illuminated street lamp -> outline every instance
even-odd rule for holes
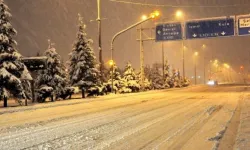
[[[195,52],[194,55],[197,56],[198,56],[198,52]]]
[[[114,65],[114,61],[113,60],[109,60],[109,62],[108,62],[110,66],[113,66]]]
[[[180,18],[183,17],[183,12],[180,10],[179,9],[176,13],[176,17]]]
[[[160,12],[156,10],[154,13],[156,17],[159,17],[160,16]]]
[[[150,17],[153,19],[160,16],[160,12],[158,11],[154,11],[154,12],[150,14]]]
[[[112,89],[111,87],[111,91],[113,94],[113,86],[114,88],[113,82],[114,78],[113,80],[114,68],[114,66],[115,64],[113,60],[109,60],[108,64],[110,65],[111,69],[111,83],[112,81],[111,85]]]
[[[141,20],[146,20],[148,17],[145,15],[144,14],[141,18]]]

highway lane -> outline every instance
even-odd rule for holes
[[[226,86],[214,87],[200,86],[177,90],[166,90],[124,95],[120,95],[104,97],[86,103],[82,103],[63,105],[47,107],[40,108],[9,113],[4,113],[0,115],[0,145],[1,149],[61,149],[122,149],[206,149],[219,148],[228,145],[233,140],[227,140],[227,128],[233,123],[230,123],[241,101],[249,90],[243,86]],[[230,135],[234,141],[236,134]],[[238,128],[237,124],[229,128]]]

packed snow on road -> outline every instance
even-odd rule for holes
[[[249,137],[247,133],[249,120],[248,113],[249,89],[242,86],[233,86],[211,87],[199,86],[176,90],[165,90],[123,95],[111,95],[103,97],[73,100],[71,101],[60,101],[55,103],[39,104],[34,106],[0,109],[0,147],[5,150],[18,149],[119,149],[234,149],[232,148],[246,149],[249,145]]]

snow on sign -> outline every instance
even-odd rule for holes
[[[29,57],[25,58],[22,58],[22,62],[25,64],[28,69],[28,70],[32,71],[45,69],[47,65],[47,57]]]
[[[240,15],[242,16],[237,16],[238,26],[238,34],[239,36],[250,35],[250,15]]]
[[[174,23],[158,24],[156,27],[156,41],[169,41],[178,40],[182,40],[183,36],[182,31],[182,26],[180,22],[176,22],[178,23]]]
[[[193,39],[206,38],[221,37],[234,36],[235,34],[235,18],[233,17],[222,17],[218,18],[215,18],[198,20],[190,21],[186,22],[185,25],[186,39]]]

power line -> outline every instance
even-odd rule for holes
[[[200,7],[207,8],[216,8],[221,7],[219,8],[226,7],[236,7],[241,6],[248,7],[250,4],[239,4],[223,5],[215,5],[217,6],[213,5],[170,5],[158,4],[154,4],[146,3],[148,4],[138,2],[134,2],[119,0],[111,0],[109,1],[114,2],[128,4],[137,5],[144,6],[159,7],[165,7],[180,8],[180,7],[185,8],[199,7],[200,9]]]

